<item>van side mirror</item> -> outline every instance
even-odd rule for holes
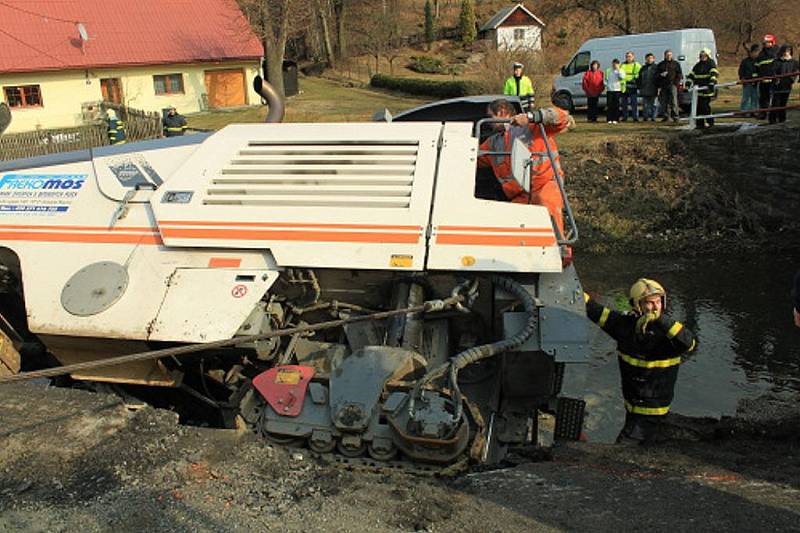
[[[561,69],[561,75],[565,77],[567,77],[569,74],[567,67],[568,66],[562,66]]]
[[[529,149],[523,141],[517,138],[513,141],[511,152],[511,169],[513,177],[526,192],[530,192],[530,173],[528,169],[531,155]]]
[[[6,103],[0,101],[0,135],[7,129],[11,122],[12,118],[10,110]]]

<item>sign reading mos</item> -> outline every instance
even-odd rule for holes
[[[67,212],[73,200],[83,186],[87,178],[87,174],[7,174],[0,177],[0,214],[27,215],[35,216],[50,215]]]

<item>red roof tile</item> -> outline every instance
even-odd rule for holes
[[[240,59],[259,59],[263,53],[260,41],[252,31],[233,0],[58,0],[0,0],[0,73],[93,68],[124,65],[140,65]],[[84,24],[89,37],[82,50],[77,22]]]

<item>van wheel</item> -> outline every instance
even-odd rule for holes
[[[561,91],[553,95],[552,102],[554,105],[571,113],[574,113],[574,103],[571,95],[565,91]]]

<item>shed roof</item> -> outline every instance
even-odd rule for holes
[[[545,23],[522,4],[518,2],[518,4],[501,9],[487,22],[481,27],[479,31],[487,31],[497,29],[512,13],[518,9],[522,10],[540,25],[545,27]]]
[[[260,59],[263,54],[262,45],[233,0],[73,0],[0,0],[0,73],[25,72],[176,63],[188,63],[237,59]],[[88,41],[82,41],[78,27],[80,22],[88,35]]]

